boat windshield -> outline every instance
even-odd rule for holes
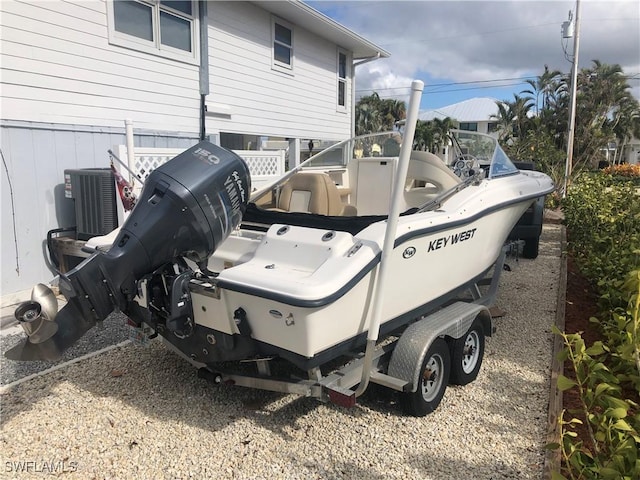
[[[387,131],[359,136],[336,144],[311,157],[303,166],[308,168],[333,166],[344,167],[353,159],[372,157],[395,157],[399,156],[401,144],[403,140],[403,136],[401,132],[397,131]]]
[[[378,158],[384,162],[386,157],[391,161],[399,156],[402,143],[404,139],[402,131],[389,131],[359,136],[337,143],[314,155],[272,183],[261,188],[252,194],[252,201],[256,201],[272,189],[284,183],[297,172],[303,170],[308,171],[319,170],[330,172],[347,171],[349,162],[362,159],[366,162],[370,159]],[[493,178],[518,173],[517,169],[502,150],[495,138],[475,132],[452,130],[449,147],[439,156],[444,164],[463,180],[467,179],[470,173],[479,168],[483,168],[489,178]]]
[[[321,170],[328,171],[336,169],[345,169],[350,162],[355,159],[378,157],[385,157],[389,158],[398,157],[403,139],[402,131],[388,131],[363,135],[339,142],[314,155],[298,166],[288,171],[285,175],[269,185],[260,189],[252,194],[252,201],[256,200],[269,190],[283,183],[295,173],[301,170]]]
[[[454,165],[457,160],[462,159],[469,161],[477,161],[480,167],[484,169],[488,172],[488,178],[494,178],[513,174],[518,172],[518,170],[505,153],[500,146],[496,138],[482,133],[458,130],[451,130],[451,137],[453,152],[451,164]]]

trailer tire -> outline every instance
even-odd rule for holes
[[[537,259],[539,252],[539,237],[532,238],[526,239],[523,248],[523,257],[527,259]]]
[[[434,411],[440,403],[444,395],[448,383],[451,364],[449,349],[445,340],[441,338],[436,338],[427,351],[422,362],[420,380],[419,384],[414,392],[406,392],[402,394],[400,401],[403,411],[407,414],[415,416],[423,416]]]
[[[450,378],[450,384],[459,385],[466,385],[476,379],[482,364],[485,348],[485,336],[483,326],[477,317],[471,325],[468,330],[462,337],[455,339],[451,345],[451,354],[452,364]]]

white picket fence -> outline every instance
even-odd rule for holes
[[[233,150],[247,163],[251,176],[252,190],[256,190],[282,176],[285,172],[285,150],[269,151]],[[128,159],[126,145],[115,145],[113,151],[120,160],[128,165],[129,169],[144,182],[150,173],[156,168],[186,150],[179,148],[146,148],[138,147],[134,149],[133,162]],[[130,178],[133,185],[134,194],[139,195],[142,185]],[[115,161],[114,164],[125,178],[131,175]]]

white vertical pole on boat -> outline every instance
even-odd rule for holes
[[[373,355],[378,337],[382,314],[385,286],[388,281],[388,266],[394,247],[398,222],[403,204],[402,200],[418,117],[424,82],[415,79],[411,86],[411,92],[403,140],[400,151],[397,169],[395,173],[394,184],[390,213],[388,217],[380,263],[379,265],[373,299],[372,312],[368,333],[361,381],[356,392],[356,396],[360,396],[368,386],[371,370]]]
[[[130,172],[135,172],[135,159],[134,144],[133,125],[133,121],[130,119],[125,119],[125,133],[126,137],[127,159],[128,166]],[[129,175],[129,182],[132,183],[134,179],[131,173]]]

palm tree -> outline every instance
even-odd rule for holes
[[[613,118],[613,132],[616,138],[617,147],[614,159],[614,163],[621,163],[622,159],[622,154],[628,142],[633,138],[640,138],[640,108],[638,108],[638,102],[631,98],[627,98],[614,113]]]
[[[417,150],[425,151],[429,150],[434,140],[434,131],[432,122],[426,121],[418,120],[414,136],[414,141],[413,148]]]
[[[631,138],[638,129],[637,118],[640,108],[637,102],[630,93],[630,87],[620,66],[604,64],[597,60],[593,60],[593,66],[589,69],[583,69],[578,76],[578,90],[576,112],[576,142],[574,148],[574,164],[591,165],[596,163],[601,157],[601,152],[611,142],[624,142],[626,138]]]
[[[355,129],[356,135],[363,135],[369,133],[374,133],[380,131],[381,127],[380,113],[372,104],[359,102],[356,106],[355,113]]]
[[[444,119],[434,118],[433,122],[434,134],[434,139],[430,149],[431,153],[435,153],[447,144],[450,130],[459,126],[457,121],[449,117],[445,117]]]
[[[514,98],[513,102],[501,101],[496,102],[498,107],[498,115],[491,115],[491,119],[497,119],[498,126],[500,130],[500,141],[510,140],[512,137],[523,138],[532,122],[529,117],[529,112],[533,106],[531,98],[527,98],[514,94]]]
[[[499,132],[499,139],[502,143],[508,141],[513,135],[513,126],[515,118],[514,113],[507,102],[499,101],[495,101],[499,112],[496,114],[492,114],[489,118],[497,120],[497,127]]]
[[[373,133],[379,131],[393,130],[396,123],[406,117],[406,107],[405,102],[394,99],[381,99],[376,91],[370,95],[361,98],[356,105],[356,134]]]
[[[381,101],[380,109],[382,116],[383,130],[392,130],[397,122],[406,118],[406,107],[405,102],[395,99],[386,99]]]
[[[536,116],[537,114],[538,116],[541,110],[545,110],[550,98],[558,86],[558,80],[562,73],[558,70],[550,71],[548,65],[544,65],[544,73],[535,80],[525,80],[532,88],[531,90],[524,90],[522,93],[530,94],[534,103]],[[542,104],[540,107],[540,96],[542,96]]]
[[[430,121],[418,121],[414,138],[414,148],[420,150],[436,153],[441,148],[447,144],[447,140],[450,130],[458,127],[458,122],[449,117],[443,119],[435,118]]]
[[[534,82],[529,82],[532,88],[514,96],[513,101],[497,102],[498,113],[491,116],[498,121],[501,141],[509,140],[505,145],[506,150],[515,157],[535,160],[541,168],[555,179],[562,180],[566,155],[566,141],[569,112],[569,78],[545,67],[544,73]],[[617,154],[621,153],[629,139],[635,136],[640,139],[640,107],[637,100],[630,94],[630,87],[619,65],[608,65],[594,59],[591,68],[580,70],[577,84],[575,139],[572,172],[576,174],[585,168],[593,166],[602,158],[602,152],[611,141],[617,143]],[[533,118],[528,115],[535,106],[537,115]]]

